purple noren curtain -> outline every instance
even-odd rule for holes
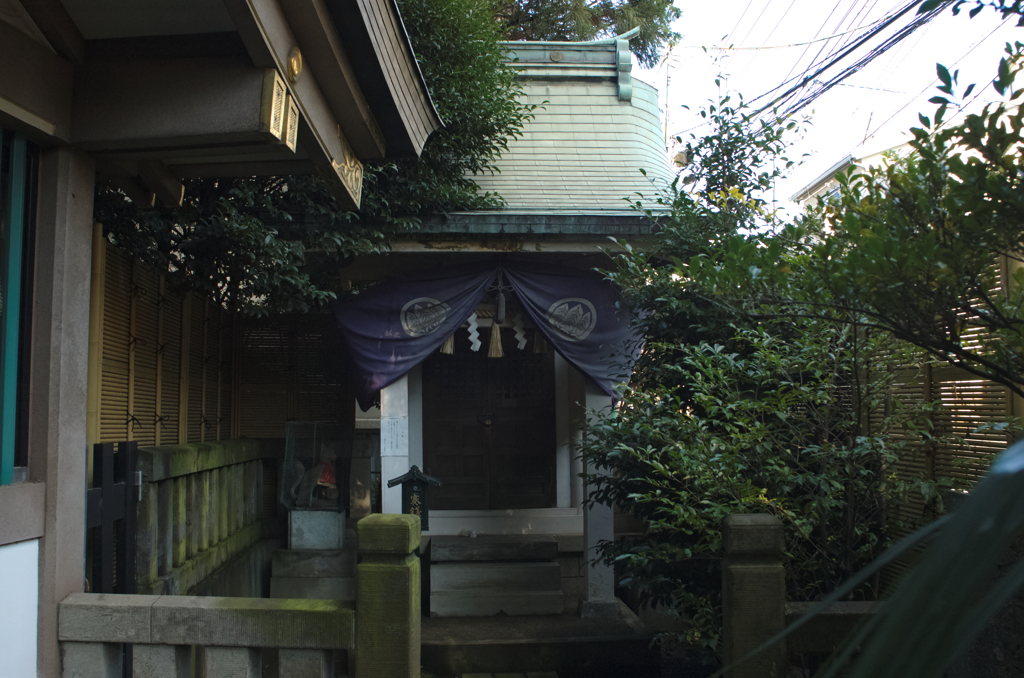
[[[361,407],[368,408],[375,392],[400,378],[432,353],[469,318],[501,272],[534,324],[566,360],[592,379],[609,395],[616,397],[615,385],[628,381],[632,364],[638,355],[642,344],[631,330],[630,317],[618,289],[597,273],[555,266],[540,266],[517,263],[500,266],[484,265],[452,267],[385,281],[363,292],[331,305],[341,334],[349,349],[355,373],[356,394]]]

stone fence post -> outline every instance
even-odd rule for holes
[[[781,560],[784,548],[783,526],[776,517],[765,514],[742,514],[727,516],[723,522],[723,628],[724,662],[726,667],[743,658],[785,627],[785,572]],[[726,678],[783,678],[786,666],[786,643],[782,641],[728,672]]]
[[[405,514],[372,514],[360,520],[357,526],[360,561],[357,567],[356,634],[356,678],[416,678],[420,677],[421,603],[420,559],[413,552],[419,547],[421,535],[419,516]]]

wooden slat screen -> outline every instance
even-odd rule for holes
[[[231,316],[214,302],[170,292],[162,274],[131,260],[125,253],[107,244],[104,281],[99,440],[89,442],[114,442],[133,439],[143,446],[211,441],[230,437],[236,409],[232,398],[234,345]],[[178,423],[187,422],[183,430]]]
[[[131,292],[131,260],[108,246],[104,284],[103,346],[101,376],[101,396],[99,440],[88,442],[116,442],[128,439],[128,376]]]
[[[911,436],[911,450],[902,456],[896,465],[897,474],[905,480],[922,479],[928,481],[950,479],[958,489],[968,489],[984,475],[995,455],[1005,449],[1009,442],[1008,434],[997,430],[977,430],[981,425],[1005,422],[1013,413],[1011,394],[1005,386],[979,378],[961,369],[942,365],[932,365],[920,370],[908,370],[899,374],[890,395],[891,401],[918,402],[932,402],[940,404],[931,417],[934,439],[931,444],[922,444],[919,436]],[[894,536],[901,538],[937,517],[937,504],[926,501],[919,491],[911,491],[905,501],[895,508]],[[891,585],[909,570],[917,554],[912,554],[888,566],[883,578],[886,585]],[[885,411],[871,412],[870,423],[873,430],[879,430]]]
[[[285,421],[346,421],[354,415],[353,396],[348,386],[342,348],[333,318],[328,315],[290,315],[259,319],[247,319],[242,322],[238,372],[238,403],[240,434],[245,437],[284,437]]]

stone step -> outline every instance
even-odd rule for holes
[[[439,592],[458,591],[505,593],[536,591],[561,591],[561,565],[557,562],[459,562],[433,564],[430,569],[430,587],[432,596]]]
[[[595,678],[652,678],[661,676],[659,649],[651,646],[651,635],[628,608],[620,604],[618,617],[583,620],[576,615],[555,615],[524,617],[491,616],[478,618],[456,617],[448,618],[432,617],[423,619],[421,634],[421,662],[425,671],[437,676],[463,676],[475,673],[500,675],[504,673],[555,672],[560,676]]]
[[[272,577],[354,577],[356,569],[356,553],[354,548],[350,547],[342,550],[298,550],[280,549],[274,552],[272,562]]]
[[[430,616],[447,617],[479,617],[497,615],[519,616],[532,615],[557,615],[563,612],[564,603],[562,591],[494,592],[460,591],[432,591],[430,599]]]
[[[271,576],[270,598],[279,598],[320,599],[347,601],[354,601],[356,597],[356,582],[355,578],[339,577],[287,577]]]
[[[454,536],[439,536],[431,538],[431,562],[488,561],[542,561],[555,559],[558,554],[558,542],[553,536],[485,535],[474,538]]]

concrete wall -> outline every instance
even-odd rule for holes
[[[285,542],[280,539],[265,539],[255,544],[250,548],[233,559],[200,583],[189,594],[203,596],[269,598],[272,556],[275,550],[285,548]]]
[[[32,348],[29,391],[28,458],[30,482],[45,483],[45,532],[39,543],[38,672],[41,676],[59,676],[60,655],[57,639],[57,605],[69,594],[83,591],[84,515],[86,481],[85,446],[93,202],[95,172],[93,160],[84,154],[64,148],[41,152],[40,161],[32,320]]]
[[[3,673],[10,676],[36,676],[37,646],[36,631],[38,604],[39,539],[34,539],[0,547],[0,637],[0,657],[2,657]]]

